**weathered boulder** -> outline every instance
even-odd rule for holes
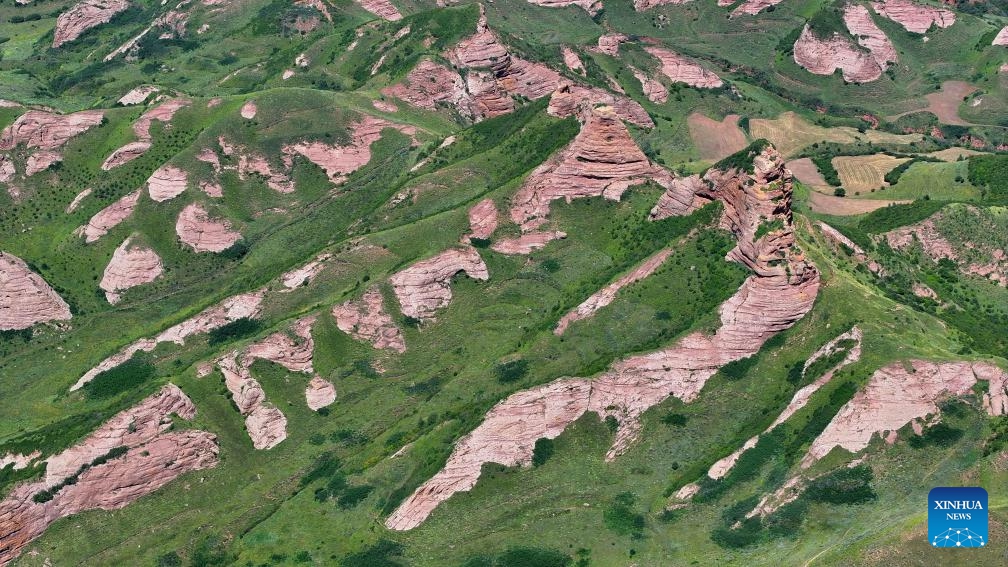
[[[389,280],[400,303],[402,314],[417,319],[431,319],[438,309],[448,306],[452,298],[450,283],[456,273],[465,272],[469,277],[479,280],[489,280],[489,275],[486,265],[476,250],[471,247],[449,249],[431,258],[418,262],[391,276]]]
[[[179,215],[176,225],[176,232],[180,240],[197,252],[221,252],[229,248],[241,239],[241,234],[233,229],[229,220],[218,218],[212,218],[204,207],[198,203],[192,203],[184,208]]]
[[[620,44],[629,41],[629,37],[621,33],[608,33],[600,36],[597,41],[597,48],[601,53],[615,57],[618,53]]]
[[[359,300],[346,302],[333,308],[332,313],[340,330],[356,339],[370,343],[375,349],[387,349],[401,354],[406,351],[406,347],[402,332],[384,308],[382,292],[376,287],[372,285]]]
[[[669,93],[666,87],[660,82],[648,76],[642,71],[634,67],[630,66],[631,71],[634,76],[641,84],[642,90],[645,96],[653,102],[660,104],[667,102]]]
[[[562,46],[561,53],[565,64],[570,71],[586,76],[586,70],[578,54],[574,50],[567,46]]]
[[[257,113],[257,106],[254,100],[247,100],[243,105],[240,110],[240,114],[242,118],[249,119],[254,119]]]
[[[109,22],[113,17],[129,8],[130,4],[127,0],[83,0],[58,16],[55,26],[52,47],[57,48],[66,43],[75,40],[87,30]]]
[[[162,202],[175,198],[186,190],[188,179],[185,171],[175,166],[166,164],[155,170],[147,180],[148,194],[153,201]]]
[[[94,215],[87,224],[76,229],[75,234],[84,237],[86,243],[93,243],[99,239],[130,216],[135,209],[140,197],[140,189],[126,195]]]
[[[285,439],[287,435],[286,427],[287,421],[283,413],[273,405],[263,404],[255,408],[245,419],[246,428],[253,443],[254,448],[258,450],[267,450],[273,448]]]
[[[105,269],[99,287],[105,291],[106,297],[110,304],[116,304],[120,299],[120,292],[141,285],[152,282],[163,273],[163,267],[161,259],[152,249],[139,245],[131,244],[131,238],[127,238],[115,251],[109,263]]]
[[[28,328],[38,323],[53,321],[69,320],[72,316],[68,304],[39,275],[32,271],[22,259],[0,250],[0,330],[12,330]]]
[[[336,390],[332,383],[315,375],[309,382],[305,392],[306,403],[310,410],[316,411],[335,402],[336,398]]]
[[[698,64],[668,49],[650,45],[643,49],[659,60],[661,72],[674,82],[680,82],[699,88],[719,88],[725,83],[714,73],[705,69]]]
[[[327,265],[327,261],[333,256],[328,253],[323,253],[318,256],[306,264],[300,267],[285,273],[281,277],[281,282],[289,291],[308,284],[320,273],[324,270]]]
[[[499,214],[493,199],[487,198],[482,200],[467,211],[470,225],[470,234],[464,235],[462,239],[465,243],[469,242],[471,238],[476,238],[486,240],[496,231],[499,222],[498,218]]]
[[[872,7],[875,12],[901,25],[908,31],[922,34],[928,31],[933,25],[939,28],[947,28],[955,23],[956,17],[953,11],[907,0],[883,0],[871,2]]]

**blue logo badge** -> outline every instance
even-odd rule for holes
[[[936,487],[929,492],[928,533],[929,543],[936,548],[969,548],[986,547],[988,540],[988,493],[983,487]]]

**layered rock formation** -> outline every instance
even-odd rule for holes
[[[849,82],[862,83],[873,81],[880,77],[884,68],[879,66],[878,62],[870,52],[861,50],[853,45],[850,38],[836,33],[829,39],[819,39],[807,24],[794,45],[793,56],[796,63],[813,74],[824,75],[832,75],[837,69],[841,70],[844,80]]]
[[[1008,376],[1003,370],[989,363],[970,362],[936,363],[916,360],[908,363],[896,363],[877,370],[870,379],[868,384],[843,406],[811,446],[802,463],[803,468],[824,457],[836,446],[854,453],[866,448],[877,432],[889,443],[895,442],[897,430],[914,421],[922,420],[940,414],[938,403],[945,398],[963,396],[971,392],[971,388],[979,381],[988,381],[989,392],[984,399],[985,406],[992,415],[1003,415],[1006,407],[1005,381]]]
[[[439,104],[449,104],[464,116],[471,119],[474,115],[474,102],[467,89],[465,81],[457,72],[426,58],[410,71],[403,82],[385,88],[381,91],[385,96],[397,98],[411,105],[431,111],[435,110]]]
[[[906,0],[883,0],[870,3],[876,13],[900,24],[908,31],[922,34],[928,31],[932,25],[942,28],[947,28],[955,23],[955,13],[949,10]]]
[[[601,53],[615,57],[618,53],[620,44],[629,41],[629,37],[621,33],[608,33],[600,36],[597,42],[597,48]]]
[[[534,170],[512,200],[510,218],[526,232],[531,232],[546,222],[551,201],[562,198],[568,200],[585,197],[600,196],[616,200],[631,186],[653,180],[664,186],[672,182],[672,175],[664,169],[650,162],[633,140],[613,108],[605,106],[594,108],[575,139],[566,147]]]
[[[46,170],[56,163],[62,161],[62,155],[60,152],[48,150],[39,150],[30,155],[26,160],[25,175],[27,177]]]
[[[574,5],[582,8],[590,14],[595,16],[603,7],[601,0],[526,0],[530,3],[545,7],[554,8],[564,7]]]
[[[639,12],[647,10],[654,7],[665,5],[681,5],[689,2],[693,0],[634,0],[633,4],[635,10]]]
[[[822,234],[833,243],[848,249],[857,262],[866,265],[867,268],[874,273],[880,274],[882,270],[881,266],[875,261],[858,245],[830,225],[820,221],[818,225]]]
[[[554,330],[555,335],[562,335],[571,323],[591,317],[598,310],[612,303],[620,290],[649,276],[657,270],[673,252],[669,249],[663,249],[649,257],[629,272],[592,295],[574,309],[563,316],[558,323]]]
[[[72,316],[68,305],[39,275],[32,271],[22,259],[0,250],[0,331],[24,329],[43,322],[69,320]]]
[[[645,50],[660,61],[661,72],[674,82],[680,82],[699,88],[719,88],[725,83],[714,73],[705,69],[698,64],[670,50],[655,46],[645,46]]]
[[[642,90],[645,96],[653,102],[660,104],[664,103],[668,100],[669,93],[665,86],[659,81],[647,76],[643,71],[631,66],[630,68],[633,75],[641,84]]]
[[[491,249],[497,252],[508,255],[527,255],[538,249],[545,247],[550,242],[561,239],[566,238],[567,234],[561,231],[536,231],[526,233],[519,236],[500,239],[492,244]]]
[[[19,485],[0,503],[0,565],[15,559],[28,544],[43,533],[51,523],[61,518],[92,509],[114,510],[158,489],[186,472],[212,467],[217,464],[219,449],[214,434],[199,430],[171,431],[173,413],[187,420],[195,417],[196,409],[191,400],[174,385],[169,384],[137,405],[116,415],[80,443],[48,459],[45,479]],[[36,495],[42,493],[50,495],[48,500],[37,501]]]
[[[645,410],[673,395],[688,403],[696,398],[707,379],[726,363],[756,353],[767,339],[793,324],[811,309],[819,284],[818,271],[791,248],[794,241],[790,208],[792,180],[778,153],[769,147],[754,158],[754,174],[737,171],[709,172],[703,198],[723,200],[725,207],[722,223],[738,238],[738,245],[727,257],[749,266],[754,272],[736,293],[720,307],[721,326],[713,336],[695,332],[669,348],[621,360],[596,379],[563,379],[512,395],[491,409],[480,426],[458,441],[444,468],[407,498],[385,522],[390,529],[405,530],[418,526],[437,506],[456,492],[469,490],[476,484],[483,463],[492,462],[507,466],[530,465],[536,439],[557,437],[566,427],[587,412],[617,419],[619,426],[607,459],[612,459],[625,450],[640,428],[639,417]],[[783,227],[755,239],[756,229],[764,219],[781,220]]]
[[[889,64],[897,61],[896,51],[892,43],[880,28],[876,25],[867,8],[858,4],[848,4],[844,11],[844,22],[850,34],[857,39],[859,45],[869,50],[879,68],[884,71]]]
[[[159,92],[159,88],[151,85],[142,85],[132,89],[118,100],[118,103],[124,106],[136,105],[145,103],[152,94]]]
[[[84,237],[86,243],[93,243],[99,239],[130,216],[135,209],[140,197],[140,189],[126,195],[94,215],[87,224],[75,230],[75,235]]]
[[[162,259],[151,249],[143,246],[131,244],[131,238],[127,238],[115,251],[109,263],[105,269],[99,287],[104,290],[107,300],[111,304],[116,304],[120,299],[120,292],[141,285],[152,282],[163,273]]]
[[[784,0],[746,0],[733,10],[731,16],[748,15],[755,15],[764,10],[770,7],[781,3]],[[730,5],[734,2],[730,0],[719,0],[717,5],[722,6]]]
[[[187,186],[187,175],[185,171],[175,166],[166,164],[155,170],[147,180],[148,193],[151,199],[157,202],[163,202],[174,198],[184,192]]]
[[[358,340],[370,343],[375,349],[387,349],[401,354],[406,351],[406,347],[402,332],[384,308],[382,292],[375,286],[371,286],[359,300],[346,302],[333,308],[332,313],[340,330]]]
[[[496,231],[499,221],[498,219],[499,215],[496,205],[492,199],[488,198],[481,201],[468,210],[468,217],[470,225],[470,233],[462,237],[463,242],[468,243],[471,238],[476,238],[486,240]]]
[[[128,360],[137,352],[152,352],[159,343],[171,342],[184,346],[186,338],[192,335],[206,333],[242,318],[253,318],[259,315],[262,301],[265,294],[265,288],[256,291],[232,296],[192,317],[165,330],[153,337],[140,339],[132,343],[106,359],[83,375],[69,390],[75,391],[95,378],[98,374],[119,366]]]
[[[602,89],[580,85],[573,83],[564,83],[552,94],[546,111],[551,115],[563,118],[574,116],[583,122],[589,118],[594,108],[598,106],[610,106],[619,118],[643,128],[654,128],[654,123],[649,115],[640,104],[626,96],[615,95]]]
[[[1008,46],[1008,26],[1005,26],[995,37],[991,44],[994,46]]]
[[[469,277],[479,280],[489,280],[489,274],[486,266],[476,249],[469,247],[449,249],[433,257],[416,263],[389,278],[404,315],[420,320],[432,318],[437,310],[449,305],[452,295],[450,284],[453,277],[460,272],[465,272]]]
[[[143,113],[134,123],[132,127],[137,140],[125,144],[111,153],[106,159],[101,166],[104,171],[108,171],[131,161],[139,157],[149,150],[152,144],[152,135],[150,131],[151,125],[155,120],[166,124],[170,122],[175,113],[191,104],[191,100],[183,98],[173,98],[163,102]]]
[[[86,31],[97,26],[107,23],[116,15],[128,9],[130,5],[128,0],[83,0],[58,16],[56,23],[53,36],[52,48],[57,48],[66,43],[75,40]]]
[[[236,171],[239,179],[245,181],[252,175],[261,177],[269,188],[279,193],[288,194],[296,190],[294,181],[281,170],[275,169],[268,159],[262,155],[247,150],[229,143],[223,136],[219,136],[218,141],[224,155],[233,158],[237,158],[237,165],[220,166],[222,170]],[[289,170],[291,163],[291,155],[283,155],[285,163]],[[204,154],[202,161],[210,161],[209,156]]]
[[[28,110],[0,132],[0,151],[9,151],[20,145],[25,146],[30,151],[26,162],[25,175],[30,176],[47,169],[52,165],[62,160],[62,154],[59,150],[72,138],[101,123],[104,115],[102,111],[84,111],[66,115],[62,115],[36,110]],[[9,182],[16,172],[13,163],[8,156],[0,156],[0,182]]]
[[[180,213],[175,226],[176,232],[180,240],[197,252],[221,252],[229,248],[241,239],[241,234],[233,229],[228,219],[212,218],[204,207],[198,203],[190,203]]]
[[[310,283],[326,266],[328,260],[333,256],[328,253],[323,253],[305,265],[285,273],[281,277],[281,282],[288,290],[292,290]]]
[[[315,411],[328,406],[335,402],[336,398],[336,392],[332,383],[315,375],[310,381],[305,391],[306,403],[311,410]]]
[[[585,77],[586,73],[586,70],[578,54],[568,46],[564,46],[561,48],[561,52],[565,65],[573,72],[578,73]]]
[[[303,156],[323,169],[333,184],[340,184],[346,181],[348,175],[370,162],[371,156],[370,146],[381,137],[382,131],[386,128],[393,128],[415,139],[416,130],[413,126],[397,124],[371,115],[365,115],[350,125],[350,144],[345,146],[339,145],[333,146],[320,142],[300,142],[283,147],[283,153],[287,156],[298,154]]]
[[[379,17],[388,21],[397,21],[402,19],[402,15],[394,5],[388,0],[355,0],[356,3],[366,10]]]

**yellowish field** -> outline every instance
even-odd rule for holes
[[[903,204],[911,202],[907,200],[856,199],[822,194],[813,190],[809,195],[809,206],[813,212],[841,216],[847,216],[867,213],[892,204]]]
[[[792,112],[784,112],[775,120],[754,118],[750,120],[750,132],[754,138],[766,138],[786,157],[794,155],[804,148],[816,142],[853,143],[859,141],[865,141],[881,143],[896,143],[905,144],[923,139],[921,134],[909,134],[901,135],[873,130],[868,130],[862,134],[856,128],[844,127],[827,128],[813,124]]]
[[[832,163],[840,178],[842,185],[850,195],[859,192],[866,193],[886,185],[884,178],[885,174],[911,158],[897,158],[883,154],[874,154],[862,156],[838,156],[832,159]]]
[[[739,116],[734,114],[726,116],[723,121],[719,122],[695,111],[687,117],[687,123],[691,137],[702,159],[712,161],[719,160],[745,148],[747,144],[745,134],[738,125]]]
[[[797,180],[817,191],[832,194],[833,188],[825,180],[815,165],[810,158],[801,158],[786,162],[786,166]]]
[[[983,152],[967,148],[955,147],[951,147],[945,149],[927,154],[929,156],[934,157],[943,161],[950,162],[958,161],[960,157],[966,159],[972,156],[985,154],[988,152]]]

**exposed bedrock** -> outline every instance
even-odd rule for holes
[[[469,277],[479,280],[489,280],[488,268],[475,248],[469,247],[449,249],[431,258],[416,263],[389,278],[404,315],[420,320],[433,318],[437,310],[448,306],[452,298],[451,281],[458,272],[465,272]]]
[[[589,118],[593,109],[598,106],[603,105],[612,107],[617,116],[622,120],[632,123],[643,128],[654,128],[654,123],[649,115],[640,104],[626,96],[616,95],[599,88],[582,86],[574,83],[563,83],[551,96],[547,111],[551,115],[563,118],[574,116],[583,122]]]
[[[503,238],[498,240],[492,244],[491,249],[497,252],[508,255],[529,255],[534,251],[543,248],[550,242],[561,239],[566,238],[567,234],[561,231],[533,231],[514,237]]]
[[[131,243],[131,238],[127,238],[115,251],[109,263],[105,269],[99,287],[103,290],[109,303],[114,304],[120,300],[120,292],[154,281],[163,273],[163,265],[160,257],[153,250],[148,247]]]
[[[88,30],[109,22],[113,17],[129,8],[130,4],[127,0],[85,0],[78,3],[59,15],[56,22],[53,37],[52,47],[57,48],[66,43],[74,40]]]
[[[211,217],[203,205],[196,203],[191,203],[180,212],[176,225],[176,232],[180,240],[197,252],[221,252],[229,248],[241,239],[241,234],[232,229],[230,221],[224,219]]]
[[[101,123],[104,116],[102,111],[95,110],[78,112],[66,115],[62,115],[36,110],[29,110],[20,116],[0,133],[0,150],[8,151],[19,145],[23,145],[30,149],[53,150],[59,149],[72,138]]]
[[[132,127],[137,140],[125,144],[111,153],[103,163],[101,167],[103,171],[108,171],[138,158],[152,147],[152,135],[150,131],[151,125],[155,120],[166,124],[170,122],[176,113],[181,109],[191,105],[192,101],[185,98],[172,98],[157,105],[143,113],[134,123]]]
[[[813,74],[824,75],[832,75],[837,69],[841,70],[844,80],[856,83],[872,82],[880,77],[884,69],[870,52],[854,45],[850,37],[834,33],[832,37],[824,40],[816,36],[807,24],[794,45],[793,56],[796,63]]]
[[[900,24],[908,31],[922,34],[928,31],[933,25],[939,28],[948,28],[957,21],[953,11],[907,0],[884,0],[871,2],[872,8],[876,13]]]
[[[68,305],[42,277],[32,271],[22,259],[6,252],[0,251],[0,330],[12,330],[28,328],[39,323],[64,320],[69,320],[72,316]]]
[[[646,46],[644,50],[659,60],[661,72],[674,82],[681,82],[691,86],[702,88],[719,88],[725,83],[714,73],[704,68],[698,64],[668,49],[655,46]]]
[[[165,164],[153,172],[147,181],[148,192],[151,199],[157,202],[162,202],[170,200],[184,192],[187,186],[188,179],[185,171],[175,166]]]
[[[402,19],[402,15],[394,5],[388,0],[355,0],[356,3],[366,10],[379,17],[388,21],[397,21]]]
[[[86,243],[93,243],[117,226],[131,215],[135,209],[140,197],[140,189],[126,195],[94,215],[87,224],[75,230],[75,235],[84,237]]]
[[[315,375],[309,382],[305,391],[306,403],[310,410],[316,411],[335,402],[336,398],[336,391],[334,385],[330,382]]]
[[[359,300],[348,301],[333,308],[332,313],[340,330],[358,340],[370,343],[375,349],[387,349],[401,354],[406,351],[406,345],[401,331],[384,308],[384,301],[381,292],[376,286],[371,286],[362,296]]]

